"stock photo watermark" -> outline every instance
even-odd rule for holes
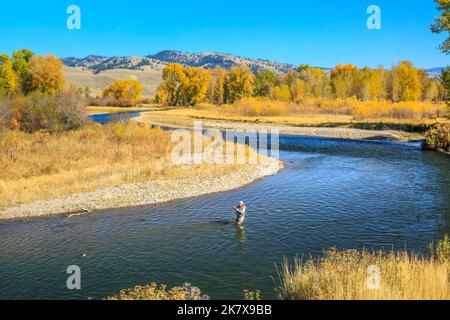
[[[246,130],[242,131],[210,129],[204,130],[202,121],[195,121],[193,130],[181,129],[175,130],[172,134],[172,142],[177,143],[172,150],[172,164],[176,165],[225,164],[258,164],[260,160],[260,156],[268,156],[270,150],[270,156],[279,159],[279,130]]]
[[[68,29],[71,30],[81,30],[81,10],[79,6],[75,5],[71,5],[67,8],[66,12],[69,16],[67,19],[66,24]]]
[[[376,265],[370,265],[367,270],[367,276],[368,274],[367,281],[367,288],[370,290],[377,290],[381,288],[381,268]]]
[[[70,275],[67,279],[66,284],[68,290],[81,290],[81,268],[76,265],[72,265],[67,268],[66,273]]]
[[[369,30],[381,30],[382,28],[381,13],[381,8],[377,5],[370,5],[367,9],[367,14],[371,15],[368,17],[366,25]]]

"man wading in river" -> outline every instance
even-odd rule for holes
[[[242,201],[241,200],[238,207],[234,207],[235,214],[237,215],[236,219],[236,223],[238,226],[242,226],[243,225],[245,221],[246,209],[247,209],[244,202]]]

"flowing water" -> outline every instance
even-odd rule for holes
[[[120,289],[153,282],[164,283],[172,287],[189,281],[214,299],[243,298],[242,289],[262,290],[264,298],[276,298],[275,288],[278,284],[276,264],[296,256],[320,255],[324,248],[334,247],[347,249],[378,248],[401,250],[405,249],[420,253],[426,253],[428,243],[450,231],[450,159],[442,154],[421,151],[417,144],[362,142],[282,136],[280,155],[287,167],[278,174],[258,181],[249,186],[233,191],[163,204],[144,207],[105,211],[97,214],[66,218],[61,216],[23,221],[0,222],[0,299],[35,298],[96,299],[117,293]],[[248,202],[248,218],[244,229],[240,229],[229,223],[232,217],[232,206],[242,199]],[[69,291],[66,287],[66,269],[70,265],[81,266],[82,291]]]
[[[124,122],[129,120],[135,118],[139,117],[141,113],[146,112],[150,112],[148,111],[132,111],[130,112],[105,113],[97,114],[96,114],[88,116],[88,119],[95,122],[102,124],[114,123],[119,122]]]

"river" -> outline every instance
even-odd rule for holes
[[[450,231],[450,164],[448,156],[431,152],[423,152],[417,144],[382,142],[365,142],[282,136],[280,156],[287,167],[277,175],[263,179],[243,188],[228,192],[145,207],[113,210],[67,219],[61,216],[27,220],[0,222],[0,299],[98,299],[117,293],[120,289],[153,282],[164,283],[171,287],[188,282],[197,286],[214,299],[243,298],[242,289],[262,290],[263,298],[277,298],[274,288],[278,285],[277,266],[285,258],[291,259],[297,256],[321,255],[324,248],[335,247],[342,249],[405,249],[419,253],[426,253],[429,242]],[[233,205],[242,199],[248,202],[248,218],[244,229],[240,230],[230,223]],[[69,291],[66,287],[66,268],[70,265],[79,265],[82,271],[82,291]]]

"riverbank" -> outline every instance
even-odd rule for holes
[[[241,187],[267,175],[275,174],[282,166],[279,160],[260,156],[260,163],[256,165],[246,164],[208,164],[181,166],[172,164],[171,153],[174,144],[170,131],[139,126],[132,123],[118,123],[111,125],[90,125],[79,130],[54,134],[39,132],[31,134],[5,129],[0,131],[0,157],[1,161],[0,180],[0,220],[25,218],[70,213],[89,212],[111,208],[120,208],[153,204],[178,199],[225,191]]]
[[[252,130],[277,130],[282,134],[310,137],[329,138],[359,140],[374,140],[397,141],[415,141],[424,139],[423,134],[394,130],[373,130],[339,127],[324,127],[319,124],[315,125],[307,125],[299,123],[299,125],[283,124],[283,118],[277,119],[270,117],[263,122],[259,119],[248,119],[244,121],[237,119],[228,120],[222,119],[217,119],[213,117],[208,117],[205,113],[195,114],[196,110],[180,109],[160,111],[145,113],[134,119],[141,123],[171,127],[176,128],[189,128],[193,127],[194,121],[202,121],[203,128],[214,129],[239,131]],[[313,118],[313,122],[317,120]]]
[[[11,219],[16,219],[63,214],[72,214],[91,213],[99,210],[141,206],[161,203],[174,200],[194,197],[232,190],[245,186],[261,178],[275,174],[284,167],[282,162],[274,158],[262,157],[258,165],[244,165],[234,170],[228,170],[224,172],[211,172],[183,178],[152,180],[108,188],[104,188],[88,192],[59,197],[54,199],[37,201],[32,203],[23,204],[0,211],[0,220]]]
[[[161,110],[159,109],[151,106],[135,107],[131,107],[127,108],[123,107],[119,107],[97,106],[87,106],[85,112],[87,116],[103,114],[121,113],[124,112],[143,112]]]

